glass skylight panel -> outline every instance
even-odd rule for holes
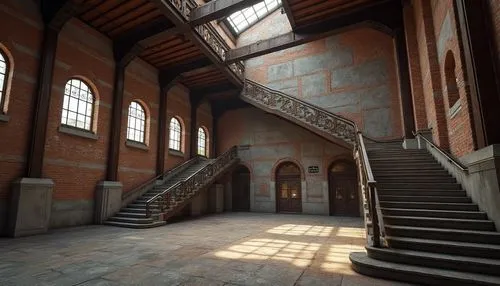
[[[251,7],[238,11],[230,15],[227,19],[233,30],[238,34],[265,17],[275,10],[281,4],[281,0],[266,0],[256,4]]]

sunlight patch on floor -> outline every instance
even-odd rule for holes
[[[286,224],[267,230],[268,233],[277,234],[296,236],[311,236],[326,237],[330,236],[334,228],[332,227],[322,226],[304,225]]]

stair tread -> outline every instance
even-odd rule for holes
[[[381,199],[380,203],[386,203],[395,204],[393,203],[400,204],[408,204],[419,205],[423,204],[442,205],[447,205],[466,206],[464,205],[469,206],[471,205],[476,206],[476,204],[472,203],[462,203],[436,202],[410,202],[402,201],[404,202],[398,201],[382,201]]]
[[[481,243],[461,242],[459,241],[441,240],[424,239],[418,238],[408,237],[386,236],[386,240],[395,240],[410,243],[430,244],[438,246],[449,246],[460,247],[477,248],[490,249],[500,251],[500,245],[488,244]]]
[[[463,234],[465,233],[470,234],[479,235],[498,236],[500,240],[500,232],[490,231],[469,230],[463,229],[459,229],[439,228],[421,227],[411,226],[395,225],[385,224],[384,227],[389,228],[397,228],[403,230],[429,231],[436,232],[450,233]]]
[[[449,213],[453,213],[472,214],[486,214],[485,212],[479,211],[474,211],[448,210],[443,210],[423,209],[415,209],[395,208],[386,208],[382,207],[379,209],[383,210],[394,211],[401,211],[420,212],[432,212]]]
[[[108,225],[124,227],[135,228],[145,228],[161,226],[166,224],[166,222],[164,221],[155,221],[149,224],[138,224],[122,222],[109,221],[105,221],[104,224]]]
[[[462,283],[490,285],[500,285],[500,280],[498,277],[484,274],[442,269],[431,268],[422,266],[403,264],[379,260],[368,257],[365,252],[355,252],[350,254],[350,260],[357,267],[369,267],[376,270],[375,272],[379,272],[377,275],[381,277],[389,278],[391,275],[381,276],[388,272],[403,274],[405,281],[416,282],[416,281],[410,279],[416,274],[421,277],[425,277],[428,279],[440,279],[451,280],[450,283]]]
[[[405,216],[389,216],[385,215],[382,217],[392,219],[398,218],[396,219],[410,219],[414,220],[431,221],[447,221],[451,222],[453,221],[458,222],[462,222],[467,223],[465,222],[474,223],[494,223],[490,220],[472,219],[447,218],[435,217],[425,217]]]
[[[382,252],[391,253],[395,253],[410,256],[417,258],[418,257],[423,257],[444,260],[451,261],[455,261],[465,263],[477,263],[497,266],[500,267],[500,259],[496,259],[476,257],[464,256],[450,254],[429,252],[409,250],[405,249],[385,248],[377,248],[370,246],[366,246],[367,250]]]

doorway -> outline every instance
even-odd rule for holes
[[[333,163],[328,170],[329,194],[329,203],[330,215],[343,216],[359,216],[359,206],[358,183],[355,163],[347,161],[339,161]]]
[[[290,162],[286,162],[278,166],[276,173],[276,194],[277,212],[284,213],[302,213],[302,202],[301,195],[302,197],[301,186],[301,173],[300,168],[295,164]]]
[[[235,170],[232,175],[232,211],[241,211],[246,212],[250,211],[250,173],[249,169],[244,166],[240,165]]]

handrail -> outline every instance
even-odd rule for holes
[[[357,159],[358,168],[360,171],[360,178],[361,186],[366,203],[367,201],[369,211],[368,213],[372,221],[373,241],[373,247],[381,247],[381,240],[385,235],[385,227],[381,210],[380,203],[378,199],[377,183],[374,177],[365,146],[363,135],[361,131],[357,130],[357,143],[356,145],[358,154]]]
[[[335,135],[344,137],[354,142],[356,141],[356,134],[357,126],[355,122],[317,106],[279,91],[272,89],[248,79],[245,79],[244,90],[246,96],[262,104],[266,105],[270,108],[276,107],[287,108],[286,113],[292,115],[299,117],[309,123],[330,131]],[[280,106],[276,106],[280,102],[285,103]],[[287,103],[292,103],[289,105],[285,106]],[[281,98],[275,96],[278,94]],[[287,102],[282,99],[285,98]]]
[[[190,159],[179,165],[155,177],[136,187],[130,191],[123,194],[122,196],[122,200],[125,201],[129,198],[136,194],[148,186],[154,183],[160,178],[165,177],[175,172],[198,159],[197,157]]]
[[[423,140],[428,144],[429,144],[431,148],[435,149],[440,153],[447,158],[448,161],[455,165],[461,170],[468,173],[468,169],[469,168],[464,165],[458,160],[443,150],[438,146],[419,132],[413,132],[413,135]]]
[[[231,48],[220,35],[210,22],[205,24],[199,25],[193,28],[196,32],[210,47],[217,56],[222,64],[225,60],[226,56],[228,52]],[[189,21],[190,15],[192,10],[199,6],[194,0],[168,0],[182,17],[185,21]],[[228,66],[231,71],[236,74],[238,78],[242,81],[244,80],[244,65],[241,63],[235,63],[228,65]]]
[[[216,177],[223,169],[237,157],[237,146],[234,146],[214,160],[215,161],[205,166],[188,177],[149,199],[146,203],[146,216],[150,217],[152,213],[151,207],[153,203],[159,203],[160,211],[163,212],[169,208],[172,199],[175,196],[183,198],[189,195],[197,188]]]

